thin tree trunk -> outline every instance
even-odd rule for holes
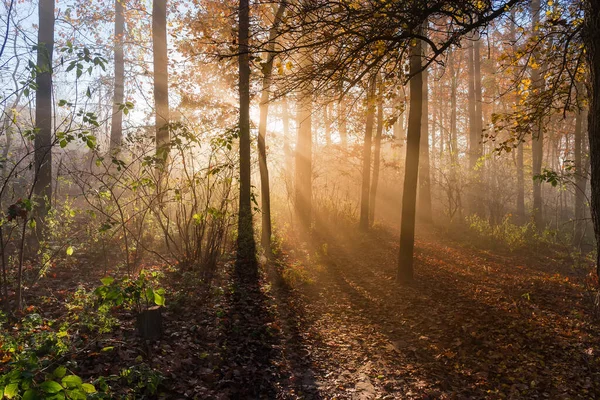
[[[261,198],[262,224],[261,243],[266,256],[269,260],[272,256],[271,245],[272,228],[271,223],[270,191],[269,176],[266,149],[266,142],[267,124],[269,104],[269,92],[271,84],[271,76],[273,68],[275,41],[280,23],[282,17],[286,6],[286,2],[282,1],[277,9],[273,24],[270,30],[269,37],[269,44],[267,48],[267,59],[263,67],[263,76],[261,96],[258,136],[259,167],[261,182]]]
[[[518,221],[522,224],[525,220],[525,212],[524,167],[524,143],[518,143],[517,152],[517,194],[516,198],[517,214]],[[513,8],[511,12],[510,39],[516,54],[516,12]],[[519,103],[520,99],[518,92],[518,88],[515,87],[514,99],[515,109]],[[519,72],[515,65],[513,73],[513,79],[516,86],[519,78]]]
[[[115,0],[115,13],[114,52],[114,92],[111,123],[110,144],[110,149],[111,153],[120,147],[122,142],[122,124],[123,114],[120,107],[124,100],[124,51],[123,47],[124,39],[124,11],[123,0]]]
[[[152,23],[153,50],[154,72],[155,121],[156,133],[156,146],[157,156],[166,162],[168,158],[170,136],[169,127],[168,76],[167,32],[166,16],[167,8],[167,0],[153,0]]]
[[[541,118],[533,122],[532,155],[532,172],[534,177],[540,175],[541,171],[543,156],[543,145],[544,139],[541,124]],[[533,185],[533,211],[534,219],[537,229],[542,229],[544,224],[543,219],[541,181],[534,178]],[[531,78],[534,96],[539,96],[542,89],[542,82],[539,67],[531,69]],[[537,28],[540,18],[540,0],[531,0],[532,26],[532,31],[536,34],[538,30]],[[539,52],[535,51],[532,57],[535,60],[539,60]]]
[[[481,67],[481,56],[480,52],[481,44],[479,35],[477,35],[473,44],[474,87],[475,103],[475,119],[474,124],[475,130],[472,143],[471,154],[473,163],[472,170],[474,173],[475,188],[474,199],[474,207],[473,212],[483,214],[483,202],[481,196],[481,185],[484,175],[483,167],[474,171],[482,154],[481,136],[483,131],[482,92]]]
[[[422,78],[422,107],[421,122],[420,145],[419,180],[419,204],[420,202],[419,216],[427,223],[432,222],[432,213],[431,192],[429,144],[429,107],[428,84],[428,71],[424,70],[421,74]],[[426,52],[426,45],[422,43],[422,49],[424,55]]]
[[[423,87],[422,76],[417,72],[421,70],[421,42],[417,40],[414,46],[410,47],[410,73],[412,77],[410,81],[410,108],[407,134],[406,161],[402,205],[402,213],[399,256],[397,276],[398,281],[402,283],[410,283],[413,279],[413,264],[415,221],[417,187],[418,183],[420,138],[422,106],[422,91]]]
[[[367,106],[365,132],[362,158],[363,162],[362,171],[362,183],[360,207],[359,229],[364,231],[368,230],[369,225],[369,207],[370,185],[370,175],[372,144],[372,133],[374,122],[374,117],[376,105],[375,102],[376,76],[374,76],[369,79],[366,97]]]
[[[588,89],[589,108],[588,115],[588,130],[590,165],[591,177],[590,175],[591,195],[591,213],[594,229],[597,248],[600,248],[600,2],[593,0],[584,0],[585,15],[583,35],[586,48],[586,55],[590,73],[590,77]],[[600,251],[597,251],[597,256],[596,263],[597,273],[600,278]]]
[[[255,240],[254,239],[251,202],[251,159],[250,136],[250,72],[248,39],[249,35],[249,0],[240,0],[238,13],[239,23],[239,93],[240,103],[239,126],[240,133],[239,138],[240,178],[239,210],[238,221],[237,255],[236,264],[239,272],[247,276],[253,276],[256,272]]]
[[[377,97],[377,123],[373,157],[374,158],[372,179],[371,184],[369,204],[369,224],[371,227],[374,223],[377,193],[378,187],[380,167],[381,157],[381,145],[383,129],[383,82],[380,81],[379,85],[379,89]]]
[[[338,128],[340,137],[340,141],[341,145],[344,150],[347,148],[347,124],[346,120],[347,114],[345,97],[340,97],[337,104],[338,112],[337,118],[338,120]],[[343,92],[343,87],[340,83],[339,95],[342,96]]]
[[[332,104],[328,103],[324,106],[324,117],[325,131],[325,135],[326,145],[328,146],[330,145],[332,141],[331,136],[331,115],[332,117],[331,105]]]
[[[306,82],[301,90],[299,102],[297,109],[297,121],[298,129],[296,151],[295,185],[296,211],[300,226],[304,234],[308,234],[311,227],[312,203],[312,83]],[[312,68],[312,56],[309,49],[304,49],[302,52],[302,68]]]
[[[37,57],[38,72],[36,76],[36,98],[35,121],[37,133],[34,140],[35,155],[34,153],[35,169],[34,188],[33,192],[39,205],[36,209],[37,222],[36,227],[36,234],[38,241],[42,237],[44,229],[46,216],[51,206],[52,192],[52,146],[53,142],[52,131],[52,70],[54,39],[54,25],[55,21],[54,12],[55,0],[39,0],[39,23]],[[19,302],[22,300],[19,295]]]
[[[289,108],[287,98],[283,97],[282,102],[281,101],[282,111],[283,140],[284,165],[286,181],[289,182],[293,166],[292,165],[292,152],[290,146],[290,140],[289,117]]]
[[[575,201],[574,210],[575,218],[573,244],[577,246],[581,246],[583,239],[583,235],[585,223],[585,202],[586,180],[586,172],[583,167],[583,154],[582,143],[583,131],[582,127],[584,118],[587,118],[587,114],[585,110],[579,110],[576,114],[576,118],[574,138],[575,178]],[[578,91],[583,90],[580,87]]]

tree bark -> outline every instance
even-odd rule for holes
[[[256,250],[253,227],[251,200],[251,161],[250,118],[250,72],[248,39],[249,35],[249,0],[240,0],[238,13],[239,23],[239,31],[238,35],[239,45],[239,99],[240,103],[239,124],[239,141],[240,175],[239,180],[240,184],[238,226],[237,249],[236,265],[239,272],[246,276],[251,276],[257,273],[257,267],[255,251]]]
[[[524,144],[519,142],[517,149],[517,158],[516,156],[517,164],[517,194],[516,198],[517,214],[518,222],[523,223],[525,219],[524,170]],[[516,12],[513,8],[511,12],[510,39],[516,54]],[[520,99],[517,88],[515,88],[514,98],[515,111]],[[514,84],[516,85],[519,78],[519,72],[516,67],[514,67],[513,76]]]
[[[410,105],[407,135],[406,161],[402,205],[402,213],[399,256],[397,276],[397,280],[402,283],[410,283],[413,279],[413,264],[416,200],[418,179],[422,102],[422,91],[423,87],[422,76],[417,72],[421,70],[421,42],[417,39],[410,49],[410,73],[412,77],[410,81]]]
[[[167,42],[167,26],[166,22],[167,0],[153,0],[152,23],[153,50],[154,72],[155,121],[156,133],[156,148],[157,156],[165,162],[168,158],[170,135],[168,127],[169,121],[168,84],[168,65]]]
[[[421,74],[422,78],[422,106],[421,123],[420,146],[419,179],[419,200],[420,210],[419,215],[425,223],[430,223],[432,219],[431,186],[430,173],[429,122],[429,107],[428,84],[428,71],[424,70]],[[422,49],[424,55],[426,51],[426,45],[422,42]]]
[[[123,114],[120,105],[124,100],[124,51],[123,47],[124,39],[124,11],[123,0],[115,0],[115,13],[114,54],[114,89],[113,106],[111,122],[110,145],[110,149],[111,153],[115,151],[121,146],[122,140],[122,124]]]
[[[44,221],[51,206],[52,194],[52,147],[53,143],[52,126],[52,70],[54,39],[54,25],[55,21],[54,12],[55,0],[39,0],[39,23],[37,57],[38,72],[36,76],[36,104],[35,115],[36,133],[34,141],[34,160],[35,164],[34,193],[39,204],[36,210],[37,223],[36,228],[36,235],[40,240],[45,225]]]
[[[338,112],[337,118],[338,120],[338,128],[340,137],[340,141],[341,145],[344,150],[347,148],[347,124],[346,120],[347,114],[345,97],[340,97],[337,104]],[[339,95],[342,96],[343,94],[343,87],[340,83]]]
[[[296,211],[300,226],[305,234],[309,233],[311,225],[312,207],[312,83],[306,82],[301,90],[299,103],[297,107],[297,121],[298,129],[296,151],[295,185]],[[302,68],[311,68],[312,64],[312,57],[309,49],[304,49],[302,56]]]
[[[541,171],[543,156],[543,147],[544,137],[540,119],[533,121],[532,154],[532,172],[534,177],[540,175]],[[542,182],[538,179],[534,179],[533,184],[533,211],[534,221],[538,230],[543,229],[543,207],[541,187]],[[531,68],[531,78],[534,96],[539,96],[542,89],[542,79],[539,68]],[[532,31],[537,34],[537,28],[540,18],[540,0],[531,0],[532,26]],[[539,53],[537,50],[532,56],[534,60],[539,60]]]
[[[282,1],[277,9],[273,24],[270,30],[269,37],[269,44],[267,48],[267,59],[263,66],[263,75],[260,106],[260,110],[258,136],[259,167],[261,182],[261,201],[262,221],[261,242],[265,255],[268,259],[272,259],[271,242],[272,231],[271,218],[270,195],[269,173],[267,163],[266,142],[267,124],[269,104],[269,93],[271,85],[271,78],[275,53],[275,41],[279,26],[286,6],[286,2]]]
[[[600,2],[593,0],[584,0],[585,11],[583,36],[586,49],[586,55],[590,73],[590,77],[588,89],[589,106],[588,117],[588,130],[590,165],[591,207],[591,213],[594,229],[597,248],[600,248],[600,96]],[[596,268],[597,273],[600,278],[600,251],[597,251]]]
[[[575,199],[574,212],[575,216],[574,229],[573,244],[579,247],[582,245],[585,225],[585,195],[587,183],[586,174],[584,167],[583,159],[584,153],[582,144],[583,132],[583,122],[587,117],[587,110],[579,110],[576,114],[574,138],[575,178]],[[578,87],[578,92],[582,91],[582,87]]]
[[[383,82],[380,80],[377,101],[377,123],[373,156],[374,160],[373,165],[373,170],[370,193],[369,206],[369,226],[374,225],[377,193],[378,187],[381,158],[381,145],[384,121],[383,118]]]
[[[376,108],[375,99],[376,76],[369,79],[366,97],[367,107],[365,132],[362,159],[363,159],[362,174],[362,183],[360,209],[359,230],[366,231],[369,227],[369,207],[370,185],[371,154],[372,152],[372,133],[374,122],[375,106]]]

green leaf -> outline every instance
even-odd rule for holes
[[[56,378],[63,378],[66,374],[67,370],[66,367],[62,366],[58,366],[54,371],[53,374]]]
[[[68,375],[63,378],[62,381],[63,386],[69,388],[74,388],[81,387],[83,382],[82,383],[82,379],[78,376],[74,375]]]
[[[52,394],[57,393],[63,390],[63,388],[58,382],[52,381],[46,381],[41,384],[40,384],[39,388],[46,393]]]
[[[67,390],[67,395],[69,399],[76,400],[85,400],[88,398],[87,397],[86,393],[79,389],[74,389],[70,390]]]
[[[156,305],[163,306],[165,305],[165,299],[163,295],[158,293],[158,291],[155,291],[154,294],[154,301]]]
[[[107,286],[113,283],[114,282],[114,278],[112,277],[105,277],[101,279],[102,284],[106,286]]]
[[[114,350],[114,346],[108,346],[103,348],[102,347],[101,352],[108,352]]]
[[[11,383],[4,388],[4,396],[10,399],[14,397],[18,394],[19,388],[19,384],[17,383]]]
[[[29,389],[23,394],[22,399],[25,400],[35,400],[40,399],[40,398],[35,390],[31,389]]]
[[[68,256],[72,256],[74,251],[73,247],[71,246],[70,246],[66,249],[66,253]]]
[[[95,386],[89,383],[83,383],[82,385],[82,389],[87,393],[89,394],[97,392]]]

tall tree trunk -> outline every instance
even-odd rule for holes
[[[399,255],[397,278],[400,283],[410,283],[413,279],[413,263],[414,243],[416,200],[418,180],[420,140],[422,105],[422,92],[423,86],[421,73],[417,73],[421,70],[421,43],[418,39],[410,49],[410,73],[412,77],[410,81],[410,105],[408,127],[407,132],[406,161],[402,205],[402,213]]]
[[[575,218],[573,244],[577,246],[582,246],[585,223],[585,205],[586,179],[586,172],[584,168],[583,157],[584,153],[582,144],[583,130],[583,122],[587,117],[587,112],[584,110],[578,110],[576,117],[574,138],[575,178],[575,203],[574,210]],[[578,92],[580,92],[584,89],[578,87]]]
[[[263,74],[260,109],[258,136],[259,168],[261,181],[261,198],[262,224],[261,243],[266,256],[269,260],[272,256],[271,245],[272,228],[271,223],[270,191],[269,176],[266,149],[266,141],[267,125],[269,102],[269,93],[271,85],[271,77],[275,52],[275,41],[280,23],[286,6],[285,0],[280,3],[276,13],[269,35],[269,44],[267,48],[267,59],[263,67]]]
[[[48,211],[51,206],[52,194],[52,147],[53,143],[52,130],[52,70],[54,39],[54,25],[55,21],[54,12],[55,4],[54,0],[39,0],[39,22],[37,55],[36,96],[35,122],[37,132],[34,139],[35,179],[33,194],[37,197],[39,205],[36,209],[37,222],[36,227],[36,233],[38,240],[42,236]]]
[[[372,179],[371,183],[369,205],[369,224],[371,227],[374,223],[375,217],[375,211],[377,194],[381,159],[381,145],[383,129],[383,82],[379,81],[379,88],[377,98],[377,124],[375,137],[373,158],[374,158]]]
[[[472,40],[467,49],[468,61],[467,60],[468,68],[468,103],[469,125],[469,134],[468,138],[469,152],[468,151],[469,169],[470,173],[475,168],[477,160],[476,153],[477,132],[476,115],[476,101],[475,88],[474,47],[475,47],[473,37]],[[474,212],[474,201],[471,197],[470,202],[471,212]]]
[[[600,2],[593,0],[584,0],[585,17],[583,35],[586,51],[587,61],[589,66],[590,76],[588,91],[589,104],[588,119],[588,135],[589,143],[591,199],[591,213],[594,229],[597,249],[600,249]],[[596,263],[597,273],[600,278],[600,251],[597,251],[597,258]]]
[[[340,98],[338,101],[337,106],[338,110],[337,114],[338,123],[338,127],[341,145],[344,150],[347,148],[347,124],[346,120],[347,116],[346,102],[345,97],[341,97],[343,94],[343,86],[344,85],[340,84],[339,94]]]
[[[522,224],[525,220],[525,200],[524,189],[524,143],[519,143],[517,149],[517,172],[517,194],[516,198],[517,214],[518,221]],[[516,34],[516,12],[513,8],[511,12],[510,38],[515,54],[516,52],[516,43],[517,39]],[[515,96],[514,102],[515,112],[520,100],[518,92],[518,88],[515,87],[514,97]],[[519,71],[515,65],[513,73],[513,79],[516,86],[519,79]]]
[[[123,114],[120,107],[124,100],[124,51],[123,47],[124,39],[124,9],[123,2],[126,0],[115,0],[115,21],[114,44],[114,92],[111,123],[110,144],[111,153],[120,147],[122,142],[122,124]]]
[[[240,101],[239,128],[240,132],[239,137],[240,181],[238,227],[237,250],[236,266],[239,272],[251,276],[255,274],[257,265],[256,261],[251,202],[251,161],[250,118],[250,72],[248,39],[249,35],[249,0],[240,0],[238,13],[239,23],[239,31],[238,35],[239,45],[239,95]]]
[[[330,145],[332,141],[331,136],[331,115],[332,117],[331,103],[327,103],[324,107],[324,117],[325,131],[325,135],[326,145]]]
[[[473,45],[474,69],[474,83],[475,105],[475,130],[472,143],[473,147],[471,148],[472,152],[471,157],[473,157],[474,162],[472,170],[476,167],[478,161],[482,154],[482,150],[481,137],[483,129],[482,94],[481,63],[481,56],[480,52],[481,44],[479,34],[477,34]],[[476,171],[474,171],[475,183],[474,212],[479,213],[483,213],[483,202],[480,194],[481,190],[480,191],[483,175],[484,177],[483,168],[480,168]]]
[[[295,185],[296,211],[298,219],[300,223],[300,227],[305,234],[309,233],[311,227],[312,205],[312,83],[307,81],[301,89],[299,103],[297,107],[297,121],[298,129],[296,151]],[[309,49],[307,48],[302,50],[301,61],[303,68],[312,68],[312,56]]]
[[[154,68],[154,87],[155,109],[156,145],[157,156],[166,162],[168,158],[170,135],[168,127],[169,121],[168,80],[167,28],[166,18],[167,6],[167,0],[153,0],[152,21],[153,54]]]
[[[289,108],[286,96],[281,101],[282,113],[283,139],[284,165],[286,182],[290,182],[291,173],[293,168],[292,157],[292,152],[290,146],[290,140],[289,117]]]
[[[543,143],[544,141],[541,118],[533,122],[532,155],[532,172],[534,177],[540,175],[541,171],[543,156]],[[534,219],[537,229],[542,229],[544,224],[543,219],[543,207],[541,187],[541,181],[534,178],[533,185],[533,211]],[[532,30],[536,36],[538,30],[538,26],[540,18],[540,0],[531,0],[532,26]],[[531,78],[534,96],[539,96],[542,89],[542,80],[539,67],[531,69]],[[539,53],[537,50],[532,56],[534,61],[539,61]]]
[[[375,107],[376,107],[375,100],[376,76],[369,79],[366,97],[367,106],[365,132],[362,158],[363,162],[362,171],[362,183],[360,209],[359,229],[363,231],[368,230],[369,225],[369,207],[371,156],[372,150],[372,133],[374,121]]]
[[[422,89],[422,107],[421,122],[420,145],[419,180],[419,215],[425,223],[430,223],[432,219],[431,186],[430,174],[429,121],[429,107],[428,84],[428,71],[425,70],[421,73],[423,86]],[[422,42],[422,49],[424,55],[426,52],[426,45]]]

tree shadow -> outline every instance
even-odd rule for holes
[[[349,301],[348,312],[372,327],[391,343],[390,350],[379,355],[389,370],[401,370],[409,364],[412,369],[400,375],[406,387],[396,387],[394,395],[406,396],[408,391],[436,396],[456,394],[463,396],[487,397],[502,394],[520,397],[548,395],[553,396],[575,396],[582,390],[597,394],[600,387],[596,383],[600,370],[596,361],[582,351],[574,351],[575,346],[598,346],[598,338],[591,337],[586,344],[576,342],[552,324],[557,316],[545,315],[538,318],[522,304],[511,305],[510,299],[499,300],[504,294],[480,289],[475,275],[464,275],[440,262],[447,253],[430,251],[417,254],[417,281],[409,287],[397,285],[393,280],[396,257],[390,259],[390,255],[397,253],[396,241],[377,235],[371,238],[362,237],[363,244],[352,246],[351,234],[334,241],[330,238],[330,254],[326,260],[326,277],[334,287],[335,296]],[[574,378],[586,385],[578,387],[573,382]]]
[[[266,274],[250,274],[236,271],[232,274],[226,314],[222,317],[221,360],[219,390],[230,399],[256,399],[297,398],[320,399],[315,381],[315,376],[302,334],[302,311],[292,289],[286,285],[277,267],[266,265]]]

